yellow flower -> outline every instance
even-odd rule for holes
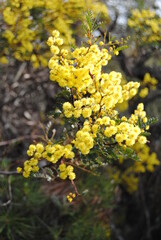
[[[56,38],[58,38],[60,34],[59,31],[55,30],[52,31],[52,36]]]
[[[23,177],[28,178],[30,174],[29,172],[25,172],[24,170],[23,175]]]
[[[61,172],[60,174],[60,178],[64,180],[68,177],[67,176],[66,172]]]
[[[55,55],[59,54],[59,50],[60,51],[58,47],[53,45],[50,47],[50,49],[52,54],[57,54]]]
[[[74,180],[76,177],[75,173],[71,172],[70,174],[69,172],[69,178],[70,180]]]
[[[146,87],[142,89],[141,90],[139,94],[139,95],[141,98],[145,98],[148,94],[149,93],[149,89]]]
[[[146,137],[144,136],[139,136],[138,141],[140,144],[145,144],[147,141]]]
[[[118,50],[114,50],[114,54],[117,55],[119,55],[119,51]]]
[[[104,44],[103,40],[102,42],[101,40],[99,43],[100,46],[103,46]]]
[[[29,149],[32,153],[33,152],[36,150],[36,146],[33,144],[32,143],[29,147]]]
[[[21,167],[17,167],[17,173],[21,173],[22,172],[22,168]]]
[[[42,153],[44,151],[44,147],[43,144],[39,143],[36,145],[36,150],[38,153]]]
[[[89,118],[91,116],[92,112],[91,108],[87,107],[86,107],[82,110],[82,114],[84,118]]]

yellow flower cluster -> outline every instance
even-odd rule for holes
[[[73,151],[72,150],[72,145],[70,144],[65,145],[65,146],[58,144],[50,144],[50,143],[45,146],[44,144],[40,143],[36,144],[37,145],[32,144],[30,145],[28,151],[27,149],[27,154],[30,158],[30,160],[25,161],[24,166],[23,176],[25,177],[29,177],[31,172],[37,172],[39,171],[38,162],[39,161],[43,159],[48,161],[54,164],[56,164],[60,158],[71,159],[73,159],[75,155]],[[19,168],[16,170],[20,173],[22,170],[23,169]],[[70,180],[73,176],[71,172],[70,178]]]
[[[50,77],[52,81],[57,81],[60,86],[63,87],[75,88],[78,93],[88,93],[91,95],[90,98],[82,98],[81,94],[79,100],[75,101],[73,106],[69,103],[64,105],[64,110],[68,112],[69,111],[74,113],[75,110],[79,110],[83,107],[85,108],[92,107],[96,111],[95,109],[100,110],[96,104],[104,105],[104,109],[114,108],[117,102],[121,102],[123,98],[124,99],[128,99],[136,95],[137,89],[139,87],[139,83],[135,82],[130,82],[122,87],[120,86],[121,78],[121,74],[114,71],[108,74],[101,74],[102,66],[106,66],[111,58],[111,56],[106,48],[101,49],[95,44],[91,45],[93,46],[87,47],[75,48],[74,52],[70,52],[71,57],[73,60],[69,59],[69,52],[65,49],[58,50],[50,60],[49,63],[50,73]],[[51,36],[48,41],[49,45],[55,49],[57,47],[51,39]],[[53,42],[52,46],[49,43]]]
[[[117,122],[118,118],[118,113],[115,109],[117,104],[130,99],[137,94],[138,89],[140,85],[138,82],[129,82],[123,85],[121,82],[122,77],[120,73],[112,71],[108,74],[106,73],[102,73],[102,67],[108,64],[111,56],[106,48],[90,42],[88,47],[84,47],[76,48],[72,53],[63,48],[60,49],[57,40],[59,33],[58,31],[53,31],[53,36],[48,39],[48,44],[54,56],[49,60],[50,75],[50,79],[57,82],[62,87],[68,87],[75,95],[73,102],[65,102],[63,105],[63,113],[68,118],[74,117],[79,119],[82,115],[85,120],[86,125],[76,133],[76,138],[73,142],[76,148],[80,150],[82,154],[88,154],[90,150],[94,145],[94,140],[100,127],[102,128],[106,137],[114,137],[117,142],[122,145],[130,146],[134,145],[138,140],[141,143],[146,143],[146,137],[140,135],[144,130],[139,128],[138,123],[138,118],[142,119],[145,124],[147,122],[146,113],[143,104],[139,104],[135,113],[131,115],[129,119],[125,118],[122,118],[120,123]]]
[[[140,84],[136,82],[121,83],[122,77],[121,73],[113,71],[108,73],[103,72],[104,68],[108,63],[112,56],[106,48],[106,45],[98,44],[91,37],[86,47],[77,47],[74,51],[68,50],[62,46],[64,41],[60,36],[59,31],[54,30],[48,39],[47,43],[53,56],[49,59],[50,79],[58,83],[61,87],[65,87],[71,94],[71,101],[63,103],[62,109],[62,116],[66,118],[67,123],[69,118],[75,118],[68,121],[74,120],[73,128],[73,132],[66,137],[64,145],[50,142],[46,145],[41,143],[30,145],[27,154],[31,159],[25,162],[23,176],[28,177],[31,172],[38,171],[38,162],[43,159],[54,164],[54,170],[60,178],[64,180],[68,178],[72,181],[77,177],[73,171],[74,159],[76,155],[76,165],[81,163],[82,155],[88,155],[95,146],[99,145],[101,141],[107,145],[111,143],[117,146],[120,145],[126,147],[130,147],[137,143],[144,144],[148,141],[143,134],[145,130],[139,123],[141,120],[143,126],[147,124],[147,118],[143,103],[138,104],[137,109],[127,119],[124,115],[121,119],[116,108],[118,104],[127,101],[137,94]],[[71,202],[74,196],[70,194],[67,199]],[[20,172],[23,170],[18,168],[17,171]],[[149,126],[145,126],[147,131]],[[32,164],[34,160],[35,165]]]
[[[90,151],[90,149],[92,149],[94,145],[94,142],[93,137],[91,133],[91,128],[88,122],[85,122],[83,128],[76,133],[76,139],[74,140],[73,141],[74,144],[77,150],[78,148],[81,152],[81,153],[85,155],[89,153]]]
[[[64,103],[63,107],[64,113],[67,118],[69,118],[73,116],[78,119],[81,115],[85,118],[89,118],[92,115],[97,115],[99,111],[101,113],[110,109],[113,109],[116,105],[118,103],[129,100],[131,98],[135,95],[136,95],[139,84],[138,82],[130,82],[122,87],[120,84],[121,80],[121,74],[113,71],[108,74],[101,74],[101,73],[97,76],[100,78],[95,78],[94,70],[92,73],[93,78],[89,75],[89,71],[93,71],[89,68],[88,72],[86,73],[87,77],[84,75],[85,78],[89,77],[89,81],[90,85],[89,86],[85,88],[85,86],[81,85],[82,89],[81,91],[85,90],[85,94],[87,92],[91,95],[90,98],[82,98],[78,100],[74,101],[74,104],[68,103],[69,102]],[[51,80],[55,79],[56,78],[52,76],[55,70],[55,68],[53,72],[51,69]],[[94,84],[91,84],[91,81],[97,82],[95,87]],[[98,71],[101,70],[102,69],[98,69]],[[81,76],[79,77],[83,80]],[[78,86],[79,90],[80,92],[80,86],[79,88]],[[97,66],[94,67],[97,69]],[[61,79],[62,83],[63,79]],[[74,87],[74,82],[73,85]]]
[[[50,54],[45,44],[43,44],[44,40],[44,36],[51,34],[53,28],[57,29],[63,34],[64,41],[67,45],[70,43],[74,44],[74,40],[72,36],[73,32],[71,27],[74,22],[82,19],[85,14],[81,14],[89,9],[93,11],[94,16],[101,12],[101,17],[107,22],[109,21],[108,12],[106,7],[103,3],[96,0],[70,0],[66,1],[62,0],[39,0],[35,1],[21,0],[13,0],[11,1],[1,1],[2,16],[1,16],[6,26],[2,29],[6,29],[2,33],[3,38],[8,41],[4,41],[4,48],[1,54],[0,58],[0,62],[4,64],[8,62],[7,58],[8,54],[12,51],[14,58],[20,61],[31,61],[34,67],[47,66],[47,59],[49,58]]]
[[[5,9],[4,7],[3,15],[3,19],[8,25],[6,29],[2,34],[3,38],[7,39],[9,45],[4,48],[4,56],[9,54],[8,53],[9,49],[7,48],[10,47],[14,52],[14,57],[18,60],[28,60],[28,55],[30,54],[31,55],[33,51],[33,43],[32,43],[36,37],[36,31],[33,31],[30,27],[32,24],[32,19],[28,17],[30,16],[29,9],[25,8],[23,2],[20,7],[20,0],[19,2],[18,0],[16,5],[14,0],[9,7],[8,5]]]
[[[141,173],[145,173],[146,171],[151,172],[152,172],[155,170],[155,166],[156,166],[160,165],[160,161],[159,161],[155,152],[150,153],[150,148],[145,144],[136,143],[133,147],[137,154],[140,159],[140,161],[132,161],[130,167],[126,167],[124,171],[123,172],[118,168],[114,167],[109,170],[109,173],[112,179],[114,179],[115,182],[123,185],[129,193],[133,193],[138,190],[139,178],[137,174]],[[125,163],[121,159],[120,163],[121,165]]]
[[[131,115],[131,116],[128,120],[126,117],[122,117],[121,120],[122,120],[120,124],[113,123],[113,125],[112,127],[110,123],[105,129],[105,133],[104,131],[105,136],[110,137],[115,135],[115,139],[118,143],[122,145],[123,141],[126,146],[133,146],[137,141],[140,143],[145,144],[147,140],[145,136],[140,136],[142,129],[137,125],[138,119],[139,117],[145,123],[147,122],[146,113],[144,110],[144,106],[141,102],[137,107],[137,110],[135,110],[135,113]]]
[[[38,159],[34,158],[29,159],[31,160],[26,160],[24,164],[23,176],[26,178],[28,178],[30,176],[31,172],[37,172],[39,171],[39,167],[37,166],[38,162]],[[19,172],[19,169],[16,170]]]
[[[73,193],[70,192],[67,196],[67,200],[70,202],[72,202],[76,196],[76,195],[77,194]]]
[[[54,164],[58,162],[59,159],[63,157],[67,159],[73,159],[75,155],[73,151],[72,150],[72,145],[70,144],[65,145],[65,146],[58,144],[50,145],[50,144],[45,147],[45,151],[43,153],[42,157],[48,161],[54,163]]]
[[[147,121],[146,112],[144,110],[144,104],[143,103],[139,103],[136,110],[135,109],[135,114],[132,114],[130,118],[130,122],[134,124],[136,124],[138,120],[138,118],[142,119],[142,120],[145,124]]]
[[[148,94],[149,93],[149,89],[155,90],[156,88],[156,84],[157,86],[158,80],[156,78],[152,77],[151,76],[149,73],[146,73],[144,77],[143,82],[141,84],[142,88],[139,93],[139,95],[141,98],[145,98]]]
[[[153,89],[155,90],[156,88],[157,83],[158,85],[158,80],[156,78],[152,77],[151,76],[149,73],[146,73],[143,80],[143,84],[148,85],[150,85],[152,88]]]
[[[49,68],[51,69],[50,74],[50,79],[53,81],[57,81],[60,86],[63,87],[67,87],[71,88],[74,87],[78,93],[80,93],[84,91],[95,94],[95,98],[100,98],[100,96],[97,96],[97,91],[98,85],[97,81],[100,79],[101,67],[107,65],[108,61],[111,57],[106,49],[100,50],[98,46],[99,45],[94,44],[89,48],[82,47],[80,48],[76,48],[75,52],[69,53],[71,54],[71,58],[69,60],[69,54],[65,55],[64,52],[66,53],[65,49],[61,50],[59,55],[55,55],[50,59],[49,64]],[[95,76],[93,80],[92,78],[93,74]],[[95,86],[93,83],[95,79]]]
[[[143,9],[143,10],[134,9],[131,13],[132,13],[131,17],[129,18],[128,23],[129,27],[133,28],[139,36],[143,42],[149,42],[149,43],[161,40],[161,18],[156,15],[155,11]]]
[[[59,165],[60,174],[60,178],[64,180],[65,180],[68,176],[70,180],[74,180],[76,177],[75,173],[72,171],[74,170],[72,166],[70,165],[66,167],[66,164],[63,163]]]
[[[134,170],[136,173],[145,172],[146,170],[150,172],[153,172],[155,168],[153,167],[160,165],[160,161],[157,158],[157,156],[155,152],[150,153],[150,148],[146,145],[137,143],[137,144],[134,145],[133,149],[137,152],[138,156],[141,160],[142,161],[136,162],[134,164]]]
[[[139,178],[133,174],[131,172],[128,168],[127,171],[125,171],[122,175],[121,177],[120,175],[121,180],[120,178],[120,183],[122,183],[128,192],[131,194],[137,191],[139,182]]]

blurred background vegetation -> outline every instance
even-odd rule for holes
[[[161,63],[161,5],[160,0],[131,0],[83,1],[75,0],[63,1],[53,0],[49,1],[41,0],[34,2],[17,0],[9,1],[0,1],[0,72],[1,76],[0,95],[0,106],[1,110],[0,119],[0,240],[39,239],[54,240],[61,239],[70,240],[74,239],[113,240],[161,240],[161,169],[160,165],[161,153]],[[82,195],[70,204],[66,200],[66,194],[73,190],[69,182],[58,181],[48,182],[44,179],[24,179],[16,174],[16,167],[23,164],[26,159],[26,151],[29,144],[33,141],[37,141],[43,133],[40,122],[44,124],[52,124],[59,134],[63,127],[50,116],[56,104],[55,96],[59,89],[57,85],[50,82],[47,64],[50,56],[46,42],[52,30],[57,28],[61,33],[68,48],[76,44],[80,45],[83,38],[83,30],[81,23],[84,19],[83,15],[88,9],[92,10],[95,17],[99,14],[98,21],[102,22],[101,27],[93,34],[103,39],[104,31],[109,42],[109,35],[118,39],[130,37],[128,44],[129,48],[119,53],[108,65],[107,72],[114,70],[122,73],[124,81],[139,81],[142,85],[136,98],[117,107],[126,115],[132,113],[139,101],[143,102],[149,117],[156,116],[158,120],[150,129],[149,144],[145,147],[135,146],[136,151],[143,162],[125,161],[117,161],[111,166],[100,170],[101,176],[93,176],[87,173],[79,171],[76,183]],[[151,14],[140,15],[136,12],[132,12],[133,9],[154,11],[154,15],[148,19]],[[131,19],[131,24],[128,25],[128,19]]]

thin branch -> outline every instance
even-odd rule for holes
[[[24,136],[18,137],[14,139],[13,139],[0,142],[0,147],[3,146],[12,144],[23,141],[24,140],[31,139],[35,139],[42,138],[42,136],[40,135],[35,135],[31,136],[33,135],[29,136],[31,135],[28,135]]]
[[[17,175],[18,174],[17,171],[0,171],[0,175]]]
[[[65,163],[73,166],[77,168],[82,170],[82,171],[90,173],[90,174],[96,176],[100,176],[98,174],[94,173],[91,171],[85,168],[78,165],[74,164],[70,162],[69,163],[67,162]]]
[[[80,195],[75,184],[73,180],[71,180],[71,182],[75,191],[77,196],[79,196]]]

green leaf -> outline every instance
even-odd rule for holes
[[[146,136],[147,137],[151,135],[151,133],[149,132],[144,132],[139,135],[141,136]]]
[[[86,13],[86,22],[82,24],[84,30],[87,35],[89,32],[91,33],[96,30],[97,30],[99,26],[98,21],[98,15],[94,20],[93,13],[91,10],[88,10]]]
[[[146,124],[149,125],[150,125],[154,124],[158,122],[158,118],[156,117],[152,117],[150,118],[149,118]]]
[[[125,45],[121,46],[115,49],[115,50],[120,51],[121,51],[128,48],[128,45]]]
[[[116,36],[112,36],[112,38],[109,33],[110,39],[109,37],[109,41],[114,41],[116,38]]]
[[[138,120],[138,124],[140,128],[144,129],[145,127],[156,123],[158,120],[156,117],[152,117],[148,119],[146,123],[144,123],[142,119],[139,117]]]

